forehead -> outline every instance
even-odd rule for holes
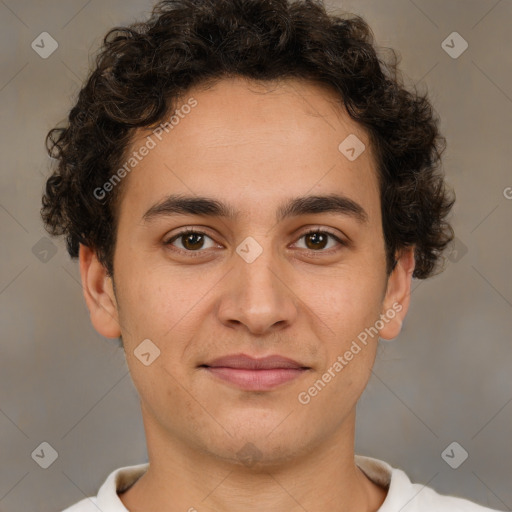
[[[139,213],[167,193],[175,192],[230,199],[240,202],[251,197],[256,200],[255,208],[261,207],[261,200],[271,204],[278,197],[337,191],[366,204],[366,210],[377,209],[378,205],[367,204],[379,198],[375,162],[367,133],[360,125],[350,118],[337,94],[329,87],[303,80],[289,79],[271,83],[250,81],[240,78],[221,79],[210,88],[196,87],[187,92],[176,105],[177,111],[165,130],[138,130],[128,151],[128,156],[151,140],[152,149],[139,161],[123,182],[123,196],[130,197],[130,209],[137,209]],[[355,146],[356,151],[364,150],[356,159],[350,160],[343,152],[347,146]]]

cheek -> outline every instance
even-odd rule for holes
[[[170,334],[175,325],[180,325],[189,315],[193,315],[192,306],[197,301],[198,291],[185,279],[181,276],[177,276],[175,271],[171,276],[168,267],[159,265],[149,268],[140,267],[133,259],[130,266],[119,270],[120,291],[119,295],[121,326],[125,328],[127,334],[136,337],[142,336],[150,338],[161,339]]]
[[[371,370],[375,360],[379,338],[374,326],[380,315],[380,301],[374,289],[372,293],[360,292],[342,296],[331,293],[324,295],[325,304],[329,304],[329,316],[324,316],[323,320],[329,324],[330,332],[322,341],[323,354],[322,363],[313,376],[307,387],[302,390],[314,405],[311,410],[315,410],[322,415],[327,423],[336,423],[354,407],[365,388],[371,375]]]
[[[385,281],[382,275],[368,269],[358,272],[352,268],[344,272],[331,275],[321,283],[317,281],[317,286],[304,291],[304,297],[309,297],[306,301],[309,307],[325,324],[331,334],[336,336],[339,341],[346,341],[374,323],[379,317],[385,285]]]

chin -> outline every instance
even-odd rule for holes
[[[214,446],[212,442],[206,444],[205,449],[212,455],[230,464],[234,464],[252,471],[263,470],[267,471],[272,467],[276,467],[288,463],[307,450],[303,436],[296,438],[284,429],[279,433],[271,431],[280,422],[276,422],[272,428],[255,429],[254,425],[246,429],[239,428],[237,434],[230,437],[226,436],[223,443]]]

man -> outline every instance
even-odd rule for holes
[[[79,258],[84,294],[94,328],[106,338],[121,338],[134,384],[139,392],[150,463],[112,471],[96,497],[82,500],[67,511],[139,512],[216,511],[317,512],[490,510],[460,498],[442,496],[422,485],[412,484],[404,472],[378,460],[354,454],[355,407],[370,377],[379,338],[392,339],[398,335],[409,305],[412,277],[429,278],[453,233],[445,219],[453,204],[438,167],[444,144],[428,100],[403,89],[391,65],[378,64],[368,27],[361,18],[343,19],[327,15],[321,3],[278,0],[160,1],[148,22],[109,32],[102,52],[70,115],[68,128],[51,131],[49,151],[60,163],[47,183],[42,213],[50,233],[66,235],[70,256]]]

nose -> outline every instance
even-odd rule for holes
[[[284,261],[279,261],[270,248],[266,248],[254,261],[249,263],[237,254],[233,254],[234,266],[223,281],[223,288],[218,311],[218,315],[221,322],[230,327],[244,328],[254,335],[262,335],[291,326],[297,317],[299,300],[293,290],[293,284],[290,279],[290,270]]]

